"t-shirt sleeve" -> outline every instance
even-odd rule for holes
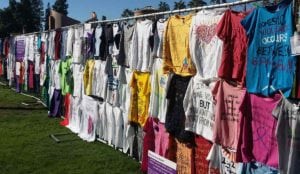
[[[273,109],[272,114],[275,119],[279,119],[280,116],[282,111],[283,101],[285,99],[282,98],[277,104],[275,108]]]
[[[229,32],[228,33],[230,22],[230,12],[228,11],[226,11],[219,23],[217,27],[217,29],[216,33],[219,38],[224,41],[227,37],[225,36],[227,36]]]
[[[249,14],[241,21],[241,25],[243,26],[246,32],[247,36],[249,36],[253,33],[256,26],[256,22],[257,14],[258,10],[256,9],[254,10]]]

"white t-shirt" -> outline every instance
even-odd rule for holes
[[[79,27],[74,29],[74,33],[75,39],[73,45],[73,54],[72,59],[73,57],[73,62],[77,63],[81,63],[82,61],[83,56],[82,55],[82,50],[83,34],[83,27],[81,26]]]
[[[20,73],[21,69],[21,62],[16,62],[16,66],[15,64],[16,69],[15,72],[16,76],[20,76],[21,72]]]
[[[198,74],[197,76],[192,77],[188,85],[183,102],[183,109],[184,107],[186,117],[185,122],[185,130],[190,131],[202,136],[206,139],[212,141],[213,136],[214,116],[214,106],[213,97],[211,92],[216,82],[211,83],[202,81]]]
[[[115,118],[113,112],[113,108],[111,104],[107,103],[106,104],[106,112],[107,128],[107,140],[109,145],[114,145],[115,141],[114,143],[115,135]]]
[[[34,45],[33,43],[34,47],[34,65],[35,63],[34,70],[34,74],[40,74],[40,54],[38,46],[38,36],[34,36]]]
[[[83,90],[83,75],[84,67],[80,64],[74,64],[72,65],[73,67],[73,77],[74,83],[73,96],[80,97],[82,96]]]
[[[222,51],[223,42],[217,37],[216,32],[216,28],[224,13],[224,9],[214,9],[210,10],[203,10],[197,13],[192,19],[190,31],[190,51],[192,60],[197,70],[197,74],[203,79],[210,79],[217,78],[217,74],[219,66],[221,61]]]
[[[124,73],[121,73],[125,76],[121,78],[125,80],[120,81],[121,85],[120,90],[121,94],[120,101],[120,108],[121,108],[123,112],[127,113],[126,117],[127,116],[128,118],[128,114],[130,105],[130,94],[131,96],[130,89],[130,84],[133,72],[130,68],[121,67],[123,68],[121,68]]]
[[[107,76],[105,72],[106,68],[106,61],[99,60],[95,60],[94,68],[93,73],[92,93],[92,95],[105,99],[106,96]]]
[[[149,72],[151,71],[152,63],[153,63],[151,53],[150,44],[149,39],[152,34],[152,28],[153,22],[150,20],[146,19],[146,20],[137,22],[136,25],[133,35],[132,56],[131,69],[136,70],[143,72]]]
[[[154,43],[153,54],[153,58],[162,58],[163,44],[163,39],[164,33],[166,26],[166,24],[167,22],[163,20],[165,19],[161,19],[157,21],[156,26],[156,30],[154,36]]]
[[[81,107],[82,109],[82,114],[80,126],[79,137],[89,142],[95,141],[96,137],[96,132],[97,120],[99,117],[98,102],[92,98],[84,95],[82,99]]]
[[[74,29],[73,28],[69,28],[68,31],[67,37],[66,50],[66,56],[72,56],[73,52],[73,43],[75,39],[74,33]]]
[[[103,103],[99,103],[99,117],[97,125],[97,135],[98,135],[100,139],[105,140],[107,140],[107,126],[106,109],[106,105],[103,101]]]
[[[119,28],[120,28],[118,24],[113,24],[113,37],[116,37],[117,34],[120,34]],[[119,49],[117,47],[116,43],[114,42],[112,50],[112,55],[119,55]]]
[[[82,114],[81,108],[80,103],[81,105],[81,98],[79,97],[71,97],[71,111],[69,119],[69,123],[66,127],[70,129],[71,131],[75,133],[79,133],[80,129],[80,122]]]
[[[113,107],[113,112],[115,120],[115,129],[114,144],[116,148],[123,148],[123,125],[124,127],[123,122],[124,124],[123,119],[122,112],[120,108],[118,107]]]
[[[52,60],[50,61],[51,67],[50,82],[51,86],[52,86],[56,89],[61,89],[61,85],[60,83],[61,79],[60,81],[59,68],[60,60]]]
[[[151,77],[151,91],[149,109],[149,116],[156,118],[158,118],[161,123],[165,123],[166,114],[168,106],[168,101],[166,98],[167,90],[170,83],[171,75],[167,74],[165,74],[164,75],[162,66],[163,64],[163,60],[159,58],[156,58],[153,65]]]

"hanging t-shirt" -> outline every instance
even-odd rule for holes
[[[54,53],[54,59],[57,60],[61,58],[60,55],[61,57],[60,52],[61,54],[61,49],[62,35],[62,31],[59,29],[57,29],[55,33],[54,42],[54,49],[55,47],[54,51],[55,55]]]
[[[241,164],[233,162],[228,155],[228,152],[220,146],[214,143],[206,159],[210,161],[210,168],[217,168],[220,170],[220,174],[239,174],[239,170],[238,172],[239,166]]]
[[[74,28],[69,28],[67,32],[68,32],[67,34],[66,49],[66,56],[72,56],[73,54],[73,45],[75,38],[74,32]]]
[[[18,62],[23,62],[23,61],[25,54],[25,37],[21,36],[20,37],[16,37],[15,44],[15,50],[16,48],[15,53],[17,55],[15,55],[17,63]]]
[[[83,78],[84,86],[84,93],[87,95],[91,95],[92,93],[93,76],[94,67],[95,61],[91,59],[87,61],[85,66]]]
[[[132,48],[132,61],[130,64],[132,69],[135,70],[145,72],[150,72],[151,70],[152,64],[153,62],[151,56],[150,39],[149,41],[151,34],[152,36],[152,27],[153,23],[151,20],[147,19],[145,20],[141,20],[137,21],[133,35]]]
[[[117,148],[122,148],[123,146],[123,126],[124,128],[123,122],[124,124],[123,119],[122,112],[120,108],[118,107],[113,107],[113,112],[114,118],[115,124],[114,122],[115,128],[114,126],[115,131],[114,129],[114,135],[113,133],[114,137],[113,137],[114,139],[114,146]]]
[[[218,72],[218,76],[224,79],[237,81],[239,84],[244,85],[245,81],[246,72],[245,68],[246,64],[247,40],[246,32],[240,22],[245,16],[245,13],[232,11],[233,10],[227,10],[223,16],[217,27],[217,32],[216,30],[217,35],[223,42],[223,48],[222,57],[220,65]]]
[[[167,24],[164,35],[163,52],[164,68],[164,72],[168,72],[172,71],[176,74],[184,76],[190,76],[195,74],[196,70],[192,62],[191,57],[189,50],[189,36],[190,26],[192,19],[192,15],[182,16],[176,15],[168,18]]]
[[[222,40],[219,39],[216,34],[218,24],[222,17],[224,13],[224,9],[213,9],[209,10],[202,10],[196,14],[193,18],[191,23],[190,38],[190,47],[191,57],[194,64],[196,66],[197,72],[201,78],[206,79],[212,79],[217,77],[217,72],[221,61],[221,57],[223,44]]]
[[[73,97],[72,95],[71,100],[71,108],[69,120],[69,124],[66,127],[70,129],[73,133],[79,133],[80,129],[80,119],[82,115],[82,112],[80,104],[81,104],[81,98],[79,97]]]
[[[102,41],[101,38],[102,32],[102,28],[99,24],[95,29],[95,52],[94,56],[98,58],[100,55],[100,45]]]
[[[98,102],[92,98],[88,96],[83,96],[81,105],[82,111],[81,123],[80,128],[79,137],[86,141],[90,142],[95,141],[96,135],[96,131],[97,119],[99,118],[98,107]]]
[[[106,113],[106,109],[105,105],[106,106],[105,102],[101,103],[99,103],[99,117],[97,126],[97,130],[96,130],[98,137],[102,140],[107,140],[107,124]]]
[[[113,106],[111,104],[107,103],[104,104],[106,104],[105,109],[106,107],[106,121],[107,127],[106,125],[107,131],[106,129],[107,133],[107,140],[109,145],[114,145],[115,141],[115,117],[113,111]]]
[[[118,64],[121,65],[128,67],[132,66],[130,64],[132,61],[132,44],[134,27],[135,29],[134,25],[125,24],[123,27],[123,30],[121,35],[120,46],[119,56],[118,60]]]
[[[221,145],[225,148],[233,151],[237,151],[240,135],[241,120],[245,112],[245,102],[246,91],[247,90],[232,86],[225,81],[220,79],[216,84],[213,90],[213,95],[216,102],[215,111],[215,119],[213,141],[217,144]]]
[[[92,91],[92,95],[99,97],[103,99],[107,98],[106,97],[107,78],[106,71],[106,61],[99,60],[95,60],[95,63],[93,73],[93,78]]]
[[[74,29],[74,35],[75,39],[73,45],[73,54],[72,59],[73,57],[73,62],[77,63],[81,63],[82,61],[83,55],[82,57],[82,52],[83,36],[83,26],[79,26],[79,27]]]
[[[167,22],[163,19],[159,19],[156,23],[156,27],[154,35],[154,40],[153,55],[152,53],[153,58],[162,58],[163,46],[163,41],[164,33],[166,28]]]
[[[183,106],[183,102],[187,87],[191,78],[192,77],[184,77],[174,74],[172,77],[167,94],[166,98],[169,100],[169,104],[167,110],[165,124],[166,130],[173,136],[182,142],[192,142],[194,138],[192,137],[194,136],[192,132],[186,131],[185,130],[185,114]]]
[[[195,174],[220,174],[219,169],[215,168],[212,168],[210,165],[210,161],[206,159],[212,147],[212,143],[208,141],[204,138],[201,136],[195,136]]]
[[[252,137],[251,142],[247,142],[250,146],[252,150],[253,157],[255,161],[277,168],[278,168],[278,148],[277,141],[275,133],[277,122],[272,116],[272,111],[276,105],[279,101],[281,97],[279,94],[274,96],[273,98],[267,98],[251,94],[250,93],[251,111],[251,120],[252,134],[250,135],[245,134],[242,136],[248,137]],[[250,121],[244,124],[250,124]]]
[[[52,60],[50,64],[51,64],[51,68],[50,72],[51,70],[50,79],[50,83],[52,87],[55,87],[55,89],[61,89],[61,82],[60,78],[59,71],[60,60]]]
[[[50,58],[50,59],[54,59],[55,55],[54,56],[55,50],[55,44],[54,40],[56,31],[53,31],[49,33],[48,40],[48,48],[47,52],[49,53],[47,53]]]
[[[139,124],[143,127],[146,122],[148,116],[149,104],[151,88],[150,83],[150,73],[143,72],[139,72],[135,71],[132,76],[131,83],[130,81],[131,91],[130,107],[129,111],[128,120]]]
[[[241,174],[277,174],[279,173],[277,168],[274,168],[263,164],[258,162],[251,162],[247,163],[243,163],[239,165],[238,169],[238,173]]]
[[[278,120],[276,128],[276,136],[278,141],[279,159],[279,169],[280,173],[284,173],[293,174],[299,173],[300,169],[300,128],[299,130],[300,124],[300,115],[299,117],[300,112],[299,101],[290,100],[283,97],[279,102],[275,108],[272,113],[274,117]]]
[[[161,123],[165,123],[165,119],[167,110],[168,102],[166,98],[167,90],[168,87],[171,79],[169,74],[165,74],[164,75],[162,66],[163,64],[163,60],[159,58],[156,58],[153,65],[151,77],[151,92],[149,108],[149,116],[156,118],[158,118]]]
[[[73,64],[72,67],[73,65],[72,69],[73,75],[74,86],[73,91],[73,96],[77,97],[81,97],[83,93],[84,88],[83,87],[83,81],[84,67],[80,64]]]
[[[293,32],[292,4],[288,1],[283,1],[275,6],[259,7],[254,10],[247,16],[241,22],[245,29],[249,40],[248,45],[247,56],[246,83],[247,91],[251,93],[261,94],[265,96],[269,96],[281,90],[287,98],[290,94],[292,89],[296,61],[295,57],[291,56],[290,45],[290,37],[292,36]]]
[[[148,118],[143,129],[144,134],[143,145],[143,150],[142,161],[141,168],[142,172],[147,172],[148,166],[148,151],[154,151],[155,149],[155,142],[154,125],[154,121],[152,117],[148,117]]]
[[[197,74],[196,76],[192,77],[187,88],[183,102],[183,106],[185,111],[186,120],[185,118],[185,130],[190,131],[202,136],[206,139],[212,141],[213,133],[213,129],[215,117],[214,114],[215,113],[214,108],[213,99],[211,91],[216,83],[212,82],[212,83],[206,81],[202,81],[200,76]]]
[[[188,145],[177,140],[176,141],[176,145],[177,149],[176,154],[176,165],[177,163],[176,169],[178,174],[184,173],[189,174],[195,173],[195,169],[194,152],[194,148]]]
[[[59,66],[59,71],[61,82],[62,95],[66,95],[68,93],[73,93],[73,88],[74,84],[73,80],[72,65],[72,60],[71,58],[67,58],[69,59],[61,60]]]

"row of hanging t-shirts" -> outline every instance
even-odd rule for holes
[[[133,156],[142,161],[142,171],[146,173],[148,162],[147,152],[150,150],[177,163],[177,173],[281,173],[294,174],[300,169],[299,126],[299,106],[297,102],[299,85],[296,73],[298,69],[296,57],[290,55],[290,38],[293,32],[292,7],[290,1],[283,1],[275,6],[258,7],[250,12],[238,12],[224,8],[220,9],[202,10],[196,13],[183,16],[176,15],[154,21],[147,19],[139,20],[132,24],[123,22],[110,24],[94,25],[86,24],[82,26],[35,35],[14,37],[3,40],[1,49],[5,56],[1,62],[0,74],[5,74],[11,83],[15,81],[19,91],[33,89],[37,86],[42,87],[41,93],[49,107],[49,117],[57,117],[64,115],[65,119],[60,123],[90,143],[97,139]]]

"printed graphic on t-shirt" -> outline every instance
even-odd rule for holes
[[[94,128],[93,127],[93,121],[90,115],[88,118],[88,134],[91,134]]]
[[[196,28],[196,35],[199,40],[206,43],[207,44],[209,44],[214,36],[216,35],[216,30],[217,24],[215,23],[211,25],[198,25]]]

